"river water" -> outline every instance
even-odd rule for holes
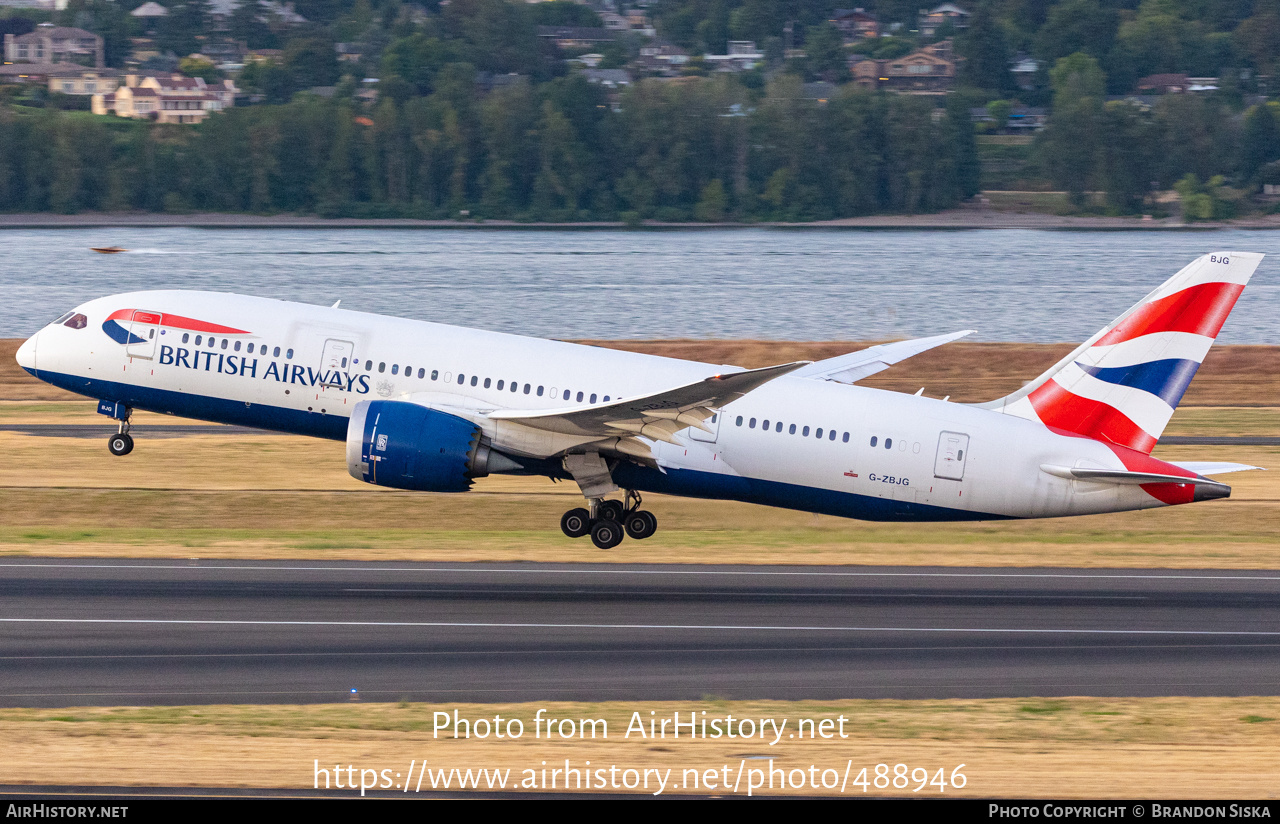
[[[1225,343],[1280,344],[1280,231],[805,230],[736,229],[663,231],[89,228],[0,231],[0,337],[25,337],[79,302],[104,295],[143,289],[179,288],[243,293],[366,311],[543,337],[566,338],[748,338],[804,340],[860,340],[924,336],[962,329],[976,329],[975,341],[1078,342],[1095,332],[1192,259],[1204,253],[1233,250],[1269,253],[1218,338]],[[90,246],[128,247],[128,254],[99,255]]]

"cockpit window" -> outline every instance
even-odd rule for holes
[[[87,325],[87,319],[85,315],[76,313],[64,322],[63,325],[75,329],[84,329]]]
[[[74,311],[68,311],[51,323],[50,325],[59,325],[63,323],[74,315]]]

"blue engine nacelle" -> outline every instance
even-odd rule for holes
[[[461,492],[469,490],[473,478],[488,475],[489,448],[482,443],[481,428],[470,421],[409,402],[376,400],[357,403],[349,422],[347,440],[347,458],[349,473],[357,479],[377,485],[410,490],[445,492]]]

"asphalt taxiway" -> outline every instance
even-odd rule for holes
[[[71,560],[30,558],[0,562],[0,706],[314,702],[365,700],[481,701],[732,698],[736,699],[911,698],[1030,696],[1280,695],[1280,572],[1245,571],[673,566]]]

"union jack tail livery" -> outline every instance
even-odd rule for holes
[[[1236,301],[1264,256],[1258,253],[1222,252],[1199,257],[1034,381],[1017,392],[982,406],[1011,415],[1039,422],[1058,432],[1086,437],[1150,454]]]

